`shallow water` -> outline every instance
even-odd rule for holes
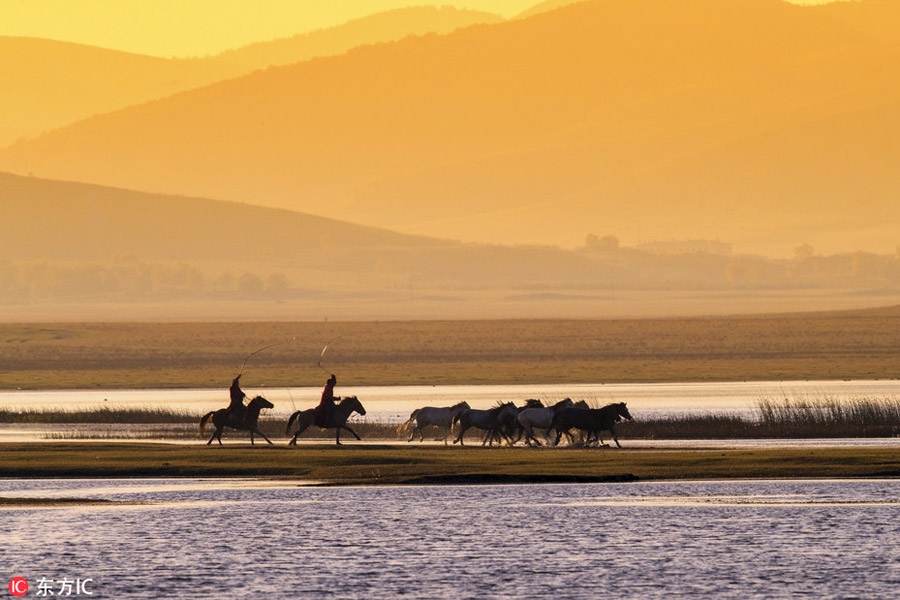
[[[86,497],[150,503],[130,505],[0,509],[0,560],[10,576],[22,576],[31,581],[91,578],[96,598],[218,598],[227,597],[306,598],[483,598],[506,597],[533,598],[894,598],[900,583],[900,481],[754,481],[557,485],[339,488],[298,487],[293,483],[203,480],[29,480],[0,482],[0,496]]]

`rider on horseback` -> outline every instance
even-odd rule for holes
[[[335,407],[334,387],[336,384],[336,376],[332,373],[324,387],[319,405],[315,408],[315,424],[319,427],[327,427],[331,422]]]
[[[243,420],[246,409],[243,401],[246,396],[239,386],[239,381],[242,374],[238,374],[233,380],[229,390],[230,394],[230,403],[226,410],[228,419],[231,423],[238,424]]]

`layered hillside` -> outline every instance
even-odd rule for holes
[[[0,119],[0,148],[21,139],[33,137],[81,119],[204,85],[232,76],[247,73],[244,69],[220,60],[195,61],[166,59],[52,40],[16,37],[0,37]]]
[[[484,12],[432,7],[410,7],[372,15],[337,26],[284,39],[264,41],[214,56],[194,59],[168,59],[44,39],[0,36],[0,86],[4,91],[0,96],[0,148],[24,138],[31,138],[88,117],[156,99],[275,65],[291,64],[317,57],[341,54],[357,46],[387,42],[414,35],[444,33],[475,24],[501,21],[501,17]]]
[[[82,122],[1,153],[0,165],[12,171],[162,192],[207,196],[285,208],[413,233],[483,242],[576,244],[589,232],[613,233],[629,243],[660,239],[722,238],[743,250],[785,256],[802,242],[826,252],[862,249],[885,253],[895,248],[900,180],[890,165],[900,164],[899,78],[900,48],[822,10],[769,0],[592,0],[505,23],[469,27],[445,36],[427,36],[353,50],[346,54],[268,70]]]

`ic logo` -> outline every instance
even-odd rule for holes
[[[29,588],[27,580],[21,577],[16,577],[10,580],[8,588],[10,593],[14,596],[19,597],[23,596],[27,593]]]

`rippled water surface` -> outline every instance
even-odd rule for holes
[[[900,481],[753,481],[560,485],[330,488],[299,487],[292,483],[208,480],[20,480],[0,482],[0,497],[96,497],[130,504],[0,509],[0,560],[8,575],[36,579],[93,578],[94,598],[398,598],[896,598],[900,586]]]

